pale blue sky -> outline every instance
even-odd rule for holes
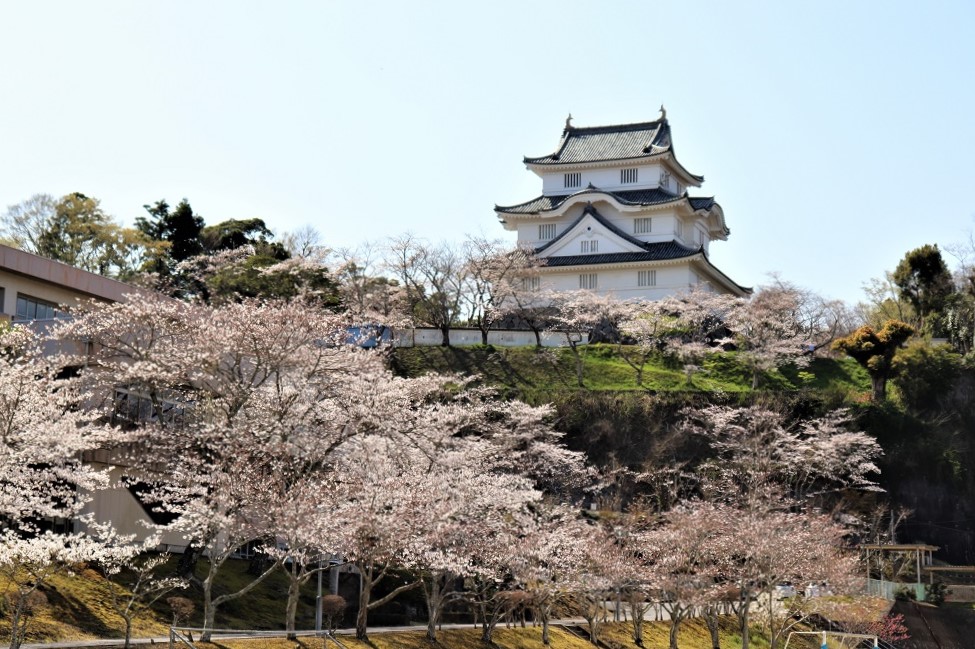
[[[679,159],[707,179],[699,194],[715,196],[725,210],[732,237],[712,246],[713,261],[742,285],[761,284],[770,270],[831,297],[859,300],[861,283],[894,267],[905,251],[925,243],[947,244],[965,239],[975,211],[967,192],[975,173],[975,5],[964,2],[390,2],[237,2],[6,2],[0,9],[0,209],[38,192],[81,191],[101,199],[108,211],[129,224],[149,201],[187,197],[208,222],[258,216],[278,232],[312,224],[335,246],[351,246],[408,230],[432,239],[461,240],[467,232],[514,238],[499,227],[492,206],[525,201],[541,193],[541,180],[523,168],[521,157],[552,152],[570,110],[579,126],[650,120],[665,103]]]

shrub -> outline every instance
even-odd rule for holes
[[[894,359],[892,365],[895,374],[892,380],[905,406],[916,411],[925,411],[936,407],[941,397],[950,391],[960,372],[961,366],[961,357],[953,352],[947,345],[933,345],[921,340],[915,340],[900,350]]]

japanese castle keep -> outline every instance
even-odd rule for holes
[[[621,298],[658,299],[704,283],[712,290],[741,296],[751,292],[730,279],[709,261],[708,250],[714,240],[726,241],[729,233],[722,208],[713,198],[690,196],[687,189],[700,187],[704,178],[689,172],[676,158],[666,113],[662,106],[659,118],[651,122],[593,127],[573,127],[570,114],[554,154],[524,158],[525,166],[542,178],[542,195],[519,205],[494,207],[504,228],[517,232],[518,244],[535,250],[541,264],[541,283],[554,290],[589,289],[602,293],[612,293]]]

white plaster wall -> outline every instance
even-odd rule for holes
[[[394,346],[401,347],[426,346],[441,346],[442,338],[441,330],[426,328],[416,328],[414,329],[398,329],[394,331]],[[536,344],[534,332],[523,330],[493,330],[489,332],[488,341],[492,345],[513,347],[532,346]],[[450,330],[450,344],[459,346],[481,344],[481,332],[476,329],[455,328]],[[559,332],[543,332],[541,338],[543,347],[557,347],[566,346],[565,335]],[[581,334],[586,341],[589,334]]]
[[[624,184],[620,182],[621,175],[620,171],[624,168],[630,168],[634,166],[622,164],[614,167],[598,168],[580,171],[581,175],[581,186],[574,188],[565,188],[564,183],[564,176],[567,172],[563,170],[542,174],[543,188],[543,195],[563,195],[585,189],[590,183],[601,189],[618,190],[644,189],[653,188],[659,185],[660,173],[663,168],[660,164],[636,165],[638,172],[638,182]]]
[[[612,204],[605,200],[596,200],[592,204],[604,218],[623,232],[640,240],[648,242],[661,242],[670,241],[675,238],[677,213],[672,209],[641,212],[621,212]],[[538,239],[539,223],[556,223],[556,236],[563,233],[581,214],[585,208],[585,202],[571,206],[561,217],[543,217],[519,223],[516,228],[519,245],[529,245],[537,247],[550,241]],[[634,219],[648,216],[653,220],[651,233],[638,235],[634,233]],[[690,245],[692,225],[688,220],[685,224],[685,233],[684,242]]]
[[[574,270],[563,272],[545,272],[544,278],[554,290],[579,290],[579,274],[589,274],[594,272],[598,275],[597,292],[602,294],[611,293],[622,299],[634,298],[659,299],[674,294],[687,291],[693,283],[692,271],[687,263],[675,266],[657,267],[647,267],[628,269]],[[656,287],[638,287],[638,270],[656,270]]]

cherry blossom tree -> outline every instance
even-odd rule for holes
[[[584,360],[582,350],[588,341],[589,335],[597,325],[607,324],[615,328],[631,314],[631,303],[620,301],[616,296],[609,294],[605,295],[583,290],[568,292],[555,292],[550,294],[550,304],[557,311],[550,328],[563,334],[566,342],[575,360],[577,380],[579,387],[585,387],[583,378]]]
[[[170,555],[151,553],[158,544],[158,537],[149,536],[141,542],[136,542],[134,536],[119,536],[110,527],[95,525],[100,532],[103,548],[97,562],[105,577],[104,588],[107,592],[112,609],[124,620],[124,648],[129,649],[131,642],[132,625],[135,617],[149,609],[154,603],[175,589],[185,588],[189,583],[183,578],[159,575],[161,569],[168,561]]]
[[[91,312],[64,326],[61,337],[91,340],[94,350],[82,378],[110,413],[118,385],[151,403],[150,414],[139,423],[139,452],[151,447],[162,461],[145,478],[153,487],[148,497],[157,508],[179,515],[169,527],[186,535],[194,552],[206,551],[208,569],[200,584],[203,591],[205,629],[212,630],[218,606],[244,595],[275,570],[280,558],[239,591],[214,595],[214,582],[225,563],[247,544],[276,537],[276,509],[289,500],[289,488],[298,483],[294,478],[322,465],[351,432],[336,415],[340,406],[331,396],[345,385],[344,377],[352,368],[378,366],[378,359],[330,343],[342,334],[342,319],[295,302],[231,304],[217,309],[170,302],[136,301],[92,308]]]
[[[32,600],[51,576],[68,569],[76,562],[96,560],[103,549],[100,543],[85,533],[55,534],[44,530],[45,520],[63,521],[76,520],[83,524],[89,519],[81,514],[93,491],[107,486],[107,474],[83,463],[83,453],[106,445],[115,438],[114,431],[98,422],[96,416],[79,407],[88,397],[75,380],[59,377],[60,366],[43,356],[37,338],[26,328],[17,327],[0,332],[0,518],[4,523],[0,539],[0,590],[10,593],[8,612],[11,620],[11,647],[16,649],[23,639]]]
[[[488,333],[506,315],[506,303],[516,304],[521,294],[521,285],[536,262],[529,251],[518,248],[510,248],[503,241],[474,236],[466,238],[463,248],[463,257],[466,271],[464,297],[468,321],[480,330],[483,344],[488,344]]]
[[[808,352],[814,336],[803,328],[799,320],[801,297],[798,291],[784,285],[763,287],[749,300],[738,300],[734,308],[725,314],[724,320],[731,330],[738,349],[738,358],[752,373],[752,389],[758,388],[762,374],[788,363],[803,366],[807,365],[810,358]]]

